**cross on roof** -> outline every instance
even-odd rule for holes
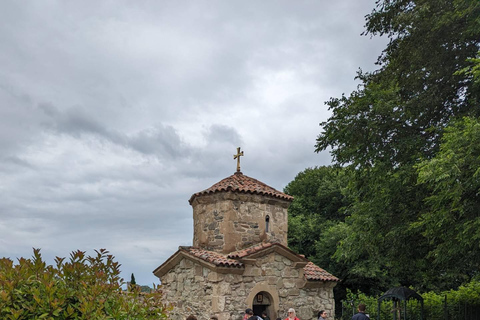
[[[240,172],[240,157],[245,155],[243,151],[240,152],[241,147],[238,147],[237,150],[237,154],[233,156],[233,159],[237,159],[237,172]]]

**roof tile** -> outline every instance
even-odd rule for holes
[[[191,204],[196,196],[215,193],[220,192],[225,192],[229,191],[256,194],[263,195],[267,195],[285,200],[292,201],[293,197],[277,190],[255,179],[242,174],[241,172],[236,172],[236,173],[220,181],[209,188],[202,191],[196,193],[192,195],[189,201]]]
[[[228,255],[228,258],[237,259],[253,254],[262,250],[269,247],[272,247],[274,243],[272,243],[264,242],[265,243],[260,243],[256,245],[238,251],[232,252]],[[280,244],[276,243],[275,244],[279,245]]]
[[[237,260],[275,245],[283,246],[277,243],[262,243],[252,247],[231,253],[227,256],[222,254],[193,247],[182,246],[179,249],[193,256],[220,267],[227,267],[240,268],[245,267],[243,263]],[[307,280],[320,281],[339,281],[339,279],[311,262],[308,262],[304,268],[304,275]]]
[[[237,268],[243,267],[243,263],[236,260],[230,259],[223,255],[212,251],[209,251],[193,247],[183,246],[179,249],[185,251],[190,254],[205,261],[212,263],[218,266],[233,267],[239,267]]]
[[[304,274],[307,280],[311,280],[330,281],[339,281],[339,279],[311,262],[309,262],[304,268]]]

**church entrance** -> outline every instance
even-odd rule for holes
[[[254,300],[252,304],[253,308],[252,308],[255,315],[257,315],[261,317],[263,312],[265,311],[270,319],[271,319],[276,315],[273,315],[274,310],[270,310],[273,309],[271,305],[272,299],[271,295],[267,292],[263,291],[260,291],[255,295]]]

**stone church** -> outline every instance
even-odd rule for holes
[[[190,314],[196,315],[199,319],[208,319],[215,314],[219,320],[242,320],[244,309],[251,308],[258,316],[265,310],[272,320],[278,317],[285,319],[288,308],[294,308],[300,320],[315,319],[318,311],[324,309],[333,317],[334,311],[333,288],[339,279],[288,248],[287,243],[288,219],[287,210],[293,198],[255,179],[242,174],[240,170],[240,156],[244,154],[239,149],[234,157],[237,161],[237,172],[206,189],[192,195],[189,202],[193,209],[194,230],[193,246],[182,246],[152,273],[160,279],[166,302],[174,306],[170,319],[183,320]]]

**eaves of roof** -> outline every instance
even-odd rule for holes
[[[279,243],[263,243],[225,255],[215,252],[193,247],[179,247],[179,250],[175,253],[153,272],[156,276],[160,278],[179,263],[182,258],[186,258],[197,262],[204,266],[221,273],[233,273],[242,274],[245,268],[245,265],[259,257],[270,253],[275,252],[288,258],[294,263],[292,267],[303,268],[306,281],[338,282],[339,279],[311,262],[303,256],[298,254]]]
[[[241,172],[236,172],[236,173],[220,181],[213,185],[209,188],[199,192],[193,194],[189,200],[190,205],[195,198],[199,196],[221,192],[233,192],[255,194],[269,196],[280,199],[289,201],[293,201],[293,197],[275,189],[256,179],[249,177],[245,175]]]

